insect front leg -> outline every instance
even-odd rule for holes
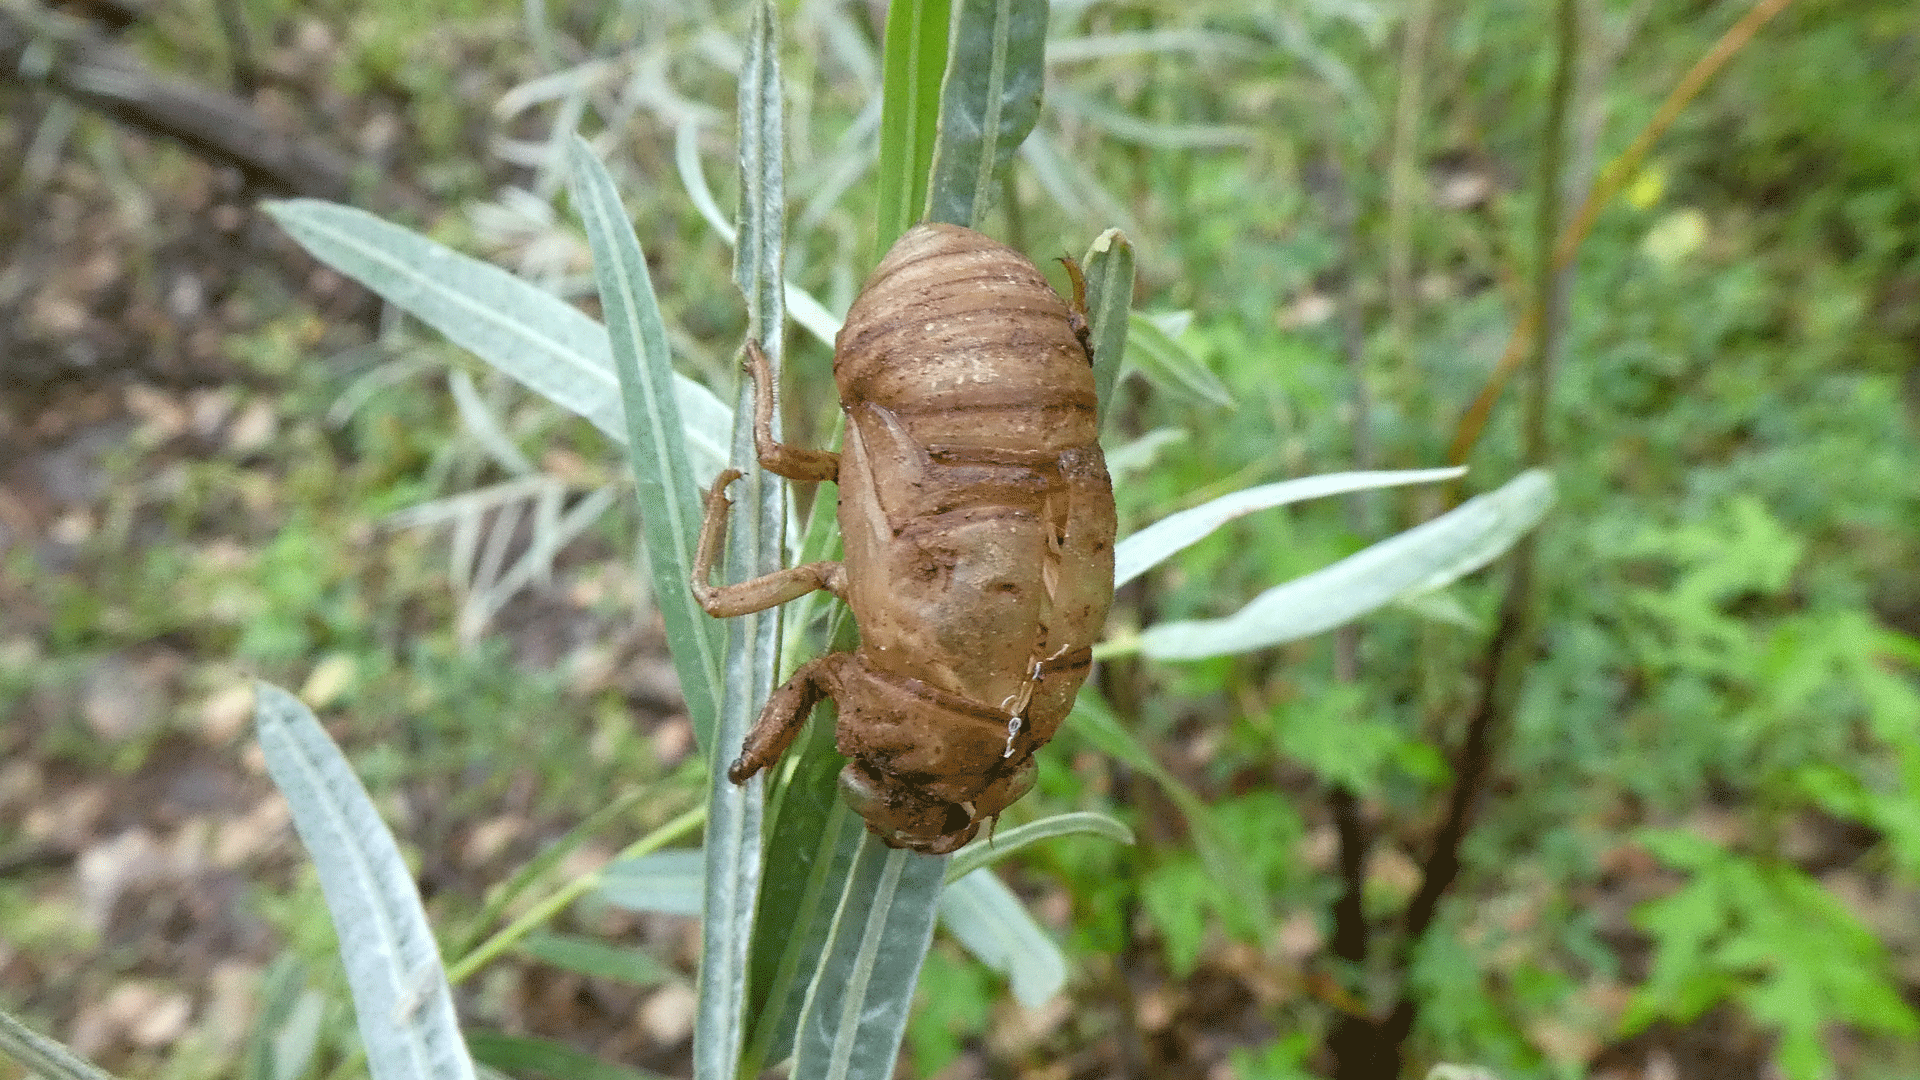
[[[790,479],[802,481],[838,481],[839,457],[836,453],[805,448],[775,441],[771,431],[775,402],[771,364],[757,342],[750,339],[746,342],[747,364],[755,385],[755,409],[754,432],[757,459],[763,468]]]
[[[777,763],[803,728],[813,708],[832,693],[833,670],[848,654],[832,653],[804,664],[796,670],[790,679],[773,692],[744,742],[739,756],[728,769],[728,778],[735,784],[743,783],[756,773]]]
[[[744,615],[776,606],[818,589],[825,589],[845,600],[846,582],[843,565],[836,562],[816,562],[790,568],[731,585],[717,586],[710,583],[712,566],[724,547],[727,518],[731,503],[724,493],[727,486],[742,475],[737,469],[723,470],[706,495],[705,514],[691,574],[691,590],[698,603],[710,615],[717,618]]]

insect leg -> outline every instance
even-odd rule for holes
[[[805,481],[837,481],[839,458],[836,453],[815,450],[775,441],[771,431],[775,402],[771,364],[757,342],[750,339],[746,342],[747,364],[755,385],[755,408],[754,431],[757,458],[762,467],[789,479]]]
[[[1059,259],[1070,279],[1072,294],[1069,315],[1069,327],[1092,363],[1091,333],[1087,303],[1087,288],[1084,273],[1078,262],[1069,256],[1063,256]]]
[[[723,470],[707,493],[704,518],[691,573],[691,589],[696,600],[709,615],[718,618],[742,615],[770,608],[822,588],[844,599],[846,588],[843,564],[835,562],[816,562],[790,568],[731,585],[716,586],[710,583],[712,567],[723,549],[730,503],[724,489],[742,474],[736,469]]]
[[[834,653],[808,662],[796,670],[791,678],[772,693],[755,724],[746,737],[739,756],[728,769],[728,778],[735,784],[743,783],[756,773],[777,763],[800,732],[814,707],[830,694],[830,669],[843,654]]]

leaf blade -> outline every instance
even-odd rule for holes
[[[443,334],[446,338],[568,411],[582,417],[619,444],[628,439],[605,328],[569,303],[495,266],[461,254],[422,235],[352,207],[303,198],[266,203],[267,213],[312,255]],[[714,418],[727,412],[710,390],[676,374],[673,393],[690,419],[700,421],[690,435],[717,472],[725,458],[724,439],[712,440]]]
[[[1008,977],[1015,997],[1027,1009],[1042,1006],[1064,988],[1068,973],[1067,960],[1057,944],[1035,921],[1023,902],[989,869],[976,869],[949,883],[939,901],[940,923],[971,953],[990,968]]]
[[[1120,229],[1108,228],[1097,237],[1086,254],[1083,263],[1086,288],[1086,309],[1099,413],[1103,419],[1106,415],[1125,355],[1135,277],[1135,260],[1132,244]]]
[[[570,187],[592,248],[628,437],[628,454],[640,507],[648,573],[667,632],[670,650],[699,746],[712,748],[720,698],[720,644],[716,630],[695,602],[688,587],[701,514],[701,502],[683,439],[664,324],[654,296],[644,257],[611,178],[587,144],[576,136],[571,145]]]
[[[882,108],[879,145],[877,242],[880,250],[885,251],[918,220],[926,205],[929,172],[940,115],[941,84],[949,49],[950,0],[903,0],[889,5],[884,40]]]
[[[930,944],[947,858],[888,848],[864,830],[823,955],[804,1005],[795,1036],[794,1080],[887,1080],[892,1077],[920,968]]]
[[[1374,610],[1403,595],[1436,588],[1487,563],[1540,520],[1552,502],[1552,482],[1545,472],[1537,469],[1525,472],[1495,491],[1472,499],[1442,516],[1376,544],[1323,569],[1267,590],[1233,615],[1224,618],[1163,623],[1143,629],[1138,643],[1142,654],[1159,660],[1191,660],[1264,648],[1326,631]]]
[[[1120,540],[1115,549],[1115,583],[1116,589],[1235,519],[1258,511],[1325,496],[1452,479],[1465,474],[1464,467],[1421,470],[1349,472],[1318,475],[1256,486],[1225,495],[1193,508],[1170,515]]]
[[[939,124],[931,164],[931,181],[925,210],[927,219],[975,228],[984,220],[1018,149],[1039,118],[1044,80],[1044,49],[1048,10],[1047,0],[960,0],[961,8],[941,88]]]
[[[295,827],[314,862],[336,930],[370,1070],[375,1080],[474,1080],[474,1069],[458,1027],[446,973],[413,880],[393,838],[342,754],[303,703],[284,691],[263,683],[256,686],[256,726],[269,773],[288,801]]]

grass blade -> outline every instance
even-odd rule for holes
[[[1490,562],[1539,521],[1553,502],[1553,484],[1546,471],[1526,471],[1496,491],[1474,498],[1442,516],[1373,545],[1326,568],[1270,589],[1227,618],[1164,623],[1144,629],[1138,642],[1142,654],[1161,660],[1188,660],[1251,651],[1319,633],[1351,621],[1402,596],[1437,588]]]
[[[638,948],[610,945],[596,939],[570,934],[541,933],[530,936],[521,943],[521,952],[529,958],[550,966],[589,976],[619,981],[635,987],[647,987],[680,980],[680,975],[666,964]]]
[[[666,628],[670,650],[699,745],[712,748],[720,698],[720,632],[695,603],[688,585],[701,516],[701,499],[688,459],[677,402],[672,392],[673,377],[666,335],[643,256],[610,176],[583,140],[573,140],[570,173],[573,198],[591,245],[626,422],[629,460],[634,474],[649,576]]]
[[[1331,495],[1452,479],[1464,474],[1464,467],[1421,470],[1348,472],[1313,476],[1261,485],[1225,495],[1188,510],[1170,515],[1123,539],[1115,549],[1115,579],[1116,589],[1235,519],[1258,511]]]
[[[112,1076],[88,1062],[58,1041],[33,1031],[4,1010],[0,1010],[0,1050],[29,1069],[29,1074],[51,1080],[115,1080]]]
[[[1014,154],[1038,120],[1044,80],[1045,40],[1048,11],[1046,0],[960,0],[961,8],[941,90],[939,127],[931,167],[931,182],[926,211],[927,219],[976,228],[999,193]]]
[[[888,1080],[892,1077],[922,962],[930,944],[936,907],[948,859],[889,848],[864,831],[831,925],[825,951],[803,1008],[795,1037],[794,1080]]]
[[[394,840],[345,759],[303,703],[284,691],[261,683],[256,688],[256,724],[269,773],[287,799],[296,829],[314,862],[336,930],[371,1075],[378,1080],[472,1080],[475,1072],[458,1028],[447,977],[412,878]]]
[[[889,6],[884,41],[883,92],[878,175],[878,249],[884,251],[920,218],[926,206],[929,174],[940,117],[941,82],[948,63],[950,0],[896,0]]]
[[[1008,976],[1015,998],[1027,1008],[1037,1008],[1059,993],[1065,985],[1068,971],[1066,959],[1057,944],[1035,921],[1023,902],[989,869],[976,869],[955,880],[943,891],[939,904],[940,923],[973,955],[994,970]]]
[[[474,1056],[487,1065],[513,1076],[537,1075],[559,1080],[664,1080],[661,1074],[638,1070],[604,1061],[593,1055],[551,1040],[487,1031],[475,1031],[470,1037]]]
[[[839,795],[837,778],[844,761],[832,750],[832,711],[824,705],[799,750],[799,763],[781,787],[771,809],[766,873],[757,921],[750,992],[751,1010],[757,1018],[746,1062],[750,1073],[792,1054],[794,1032],[811,977],[818,968],[854,856],[862,841],[864,826]]]

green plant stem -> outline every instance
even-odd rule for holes
[[[571,881],[541,901],[448,968],[447,974],[449,985],[457,985],[550,920],[559,912],[597,886],[603,877],[603,871],[594,871]],[[617,854],[612,861],[617,862],[645,855],[689,834],[705,823],[707,808],[703,805],[689,810],[630,845]]]
[[[1413,209],[1419,177],[1417,158],[1419,122],[1423,113],[1425,62],[1436,6],[1433,0],[1414,0],[1407,15],[1402,38],[1390,157],[1386,262],[1388,281],[1389,318],[1399,359],[1404,363],[1411,345],[1413,297],[1411,239]]]
[[[1637,172],[1650,150],[1717,72],[1752,40],[1759,30],[1794,0],[1761,0],[1711,47],[1678,82],[1653,117],[1624,151],[1608,163],[1553,249],[1553,263],[1557,269],[1566,269],[1596,222],[1599,213]],[[1471,453],[1510,376],[1529,355],[1545,314],[1537,304],[1529,304],[1513,331],[1485,386],[1460,419],[1448,456],[1449,463],[1460,464]]]

